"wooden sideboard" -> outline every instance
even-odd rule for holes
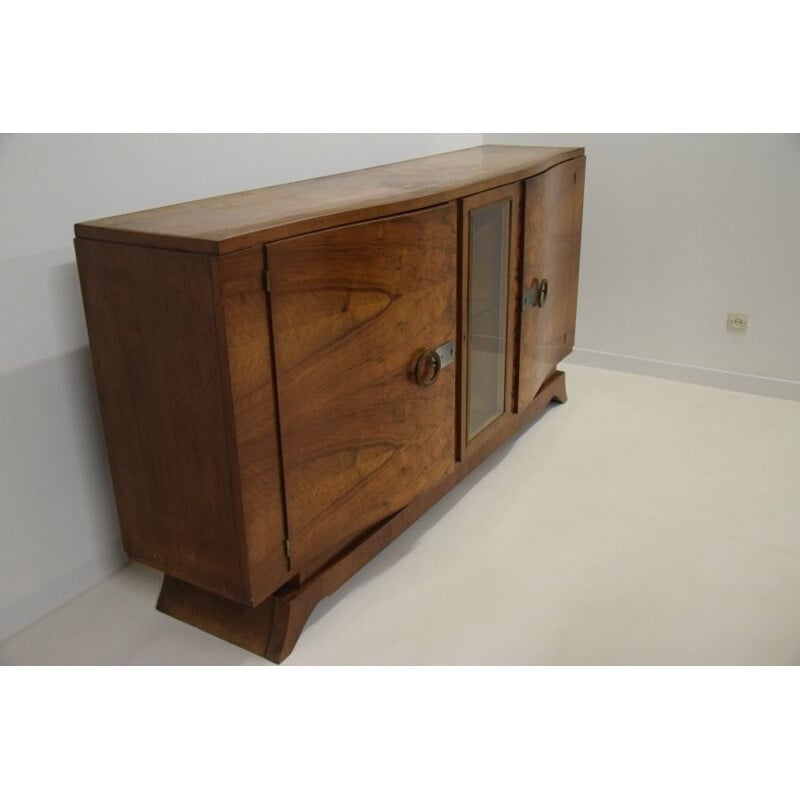
[[[313,607],[376,555],[497,447],[525,426],[551,401],[566,401],[564,374],[555,368],[574,343],[585,162],[583,148],[484,146],[338,175],[174,205],[75,225],[75,246],[96,381],[123,542],[129,557],[165,573],[158,609],[279,663],[291,652]]]

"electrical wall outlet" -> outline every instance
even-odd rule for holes
[[[748,324],[748,315],[743,313],[729,312],[727,316],[727,326],[728,330],[740,331],[743,332],[747,330]]]

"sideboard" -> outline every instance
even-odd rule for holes
[[[498,446],[529,424],[549,402],[566,400],[564,374],[556,368],[574,344],[585,166],[583,148],[484,146],[336,175],[174,205],[75,225],[75,245],[92,359],[122,538],[128,557],[165,573],[158,609],[278,663],[290,654],[313,608],[405,530]]]

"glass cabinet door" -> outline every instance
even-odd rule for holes
[[[519,185],[515,184],[470,197],[464,201],[464,256],[463,339],[465,344],[464,379],[462,386],[464,401],[462,444],[467,447],[510,409],[510,388],[512,384],[513,330],[514,291],[517,260],[516,240]]]

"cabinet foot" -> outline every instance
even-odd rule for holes
[[[548,381],[540,392],[543,396],[540,401],[540,407],[552,401],[562,404],[567,402],[567,397],[565,375],[562,371],[556,371],[550,380]],[[541,400],[547,400],[543,404]]]
[[[313,609],[323,596],[310,585],[299,590],[276,593],[254,608],[245,606],[167,575],[164,579],[157,605],[158,610],[276,663],[283,661],[292,651]]]
[[[165,575],[156,608],[160,611],[259,655],[264,656],[273,626],[274,602],[272,596],[256,607],[245,606],[170,576]]]
[[[245,606],[170,576],[165,575],[157,605],[158,610],[276,663],[280,663],[291,654],[306,623],[317,604],[326,596],[332,593],[403,530],[399,527],[384,525],[377,531],[353,545],[336,561],[300,585],[280,590],[255,607]]]

